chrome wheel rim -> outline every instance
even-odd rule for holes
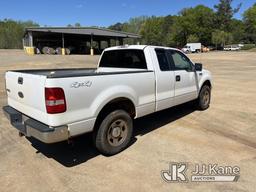
[[[128,132],[128,128],[127,124],[124,120],[120,119],[119,119],[115,121],[109,126],[109,127],[108,131],[107,136],[108,143],[112,146],[116,147],[122,144],[126,140]]]

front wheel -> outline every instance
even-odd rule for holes
[[[98,149],[98,151],[105,155],[113,155],[118,153],[125,149],[129,144],[131,140],[132,136],[133,128],[133,123],[132,119],[128,113],[126,111],[122,110],[115,110],[107,115],[103,120],[95,133],[95,140],[94,140],[96,148]]]
[[[209,108],[211,99],[211,89],[208,85],[204,85],[201,89],[197,102],[198,104],[198,108],[201,110],[205,110]]]

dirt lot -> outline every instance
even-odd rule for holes
[[[135,121],[135,137],[132,144],[128,149],[113,157],[105,157],[101,155],[93,148],[90,134],[75,139],[74,147],[64,143],[45,145],[33,139],[20,138],[16,130],[10,126],[7,120],[0,111],[0,191],[35,191],[39,192],[56,191],[155,191],[255,191],[256,183],[256,72],[256,53],[250,52],[222,53],[216,53],[188,55],[195,61],[203,63],[205,68],[211,70],[214,78],[214,84],[211,108],[203,112],[193,110],[189,105],[185,105],[151,115]],[[8,51],[0,50],[0,103],[1,107],[6,104],[4,88],[4,71],[11,69],[36,68],[91,67],[97,63],[98,57],[86,56],[25,56],[22,51]],[[167,183],[162,180],[160,172],[169,168],[168,162],[187,162],[189,166],[188,174],[196,163],[203,164],[211,163],[221,165],[239,166],[241,170],[240,178],[237,183]]]

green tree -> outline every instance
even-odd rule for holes
[[[8,49],[15,48],[13,49],[22,48],[22,40],[26,26],[27,27],[39,26],[39,25],[31,21],[26,21],[24,22],[20,21],[16,21],[9,19],[0,20],[0,48],[3,49]]]
[[[174,23],[172,27],[174,35],[176,36],[174,38],[176,42],[182,46],[188,42],[188,39],[190,35],[197,36],[199,41],[205,45],[207,45],[211,44],[211,33],[213,29],[214,20],[214,14],[213,10],[209,8],[202,5],[198,5],[197,7],[184,9],[179,13],[179,16],[174,19]]]
[[[122,31],[126,32],[139,34],[142,28],[142,26],[148,18],[147,16],[142,16],[138,17],[135,17],[128,20],[130,21],[123,23],[121,23],[119,22],[115,24],[108,27],[109,29],[113,30]],[[133,44],[135,43],[133,39],[125,39],[124,42],[126,44]]]
[[[123,29],[123,24],[119,22],[115,24],[108,27],[109,29],[118,31],[122,31]]]
[[[123,27],[123,31],[133,33],[139,33],[141,30],[142,26],[148,18],[147,16],[142,16],[138,17],[132,18],[126,23],[124,23]]]
[[[243,21],[236,19],[232,19],[231,24],[231,33],[233,38],[233,42],[231,43],[237,43],[237,44],[242,42],[244,41],[246,36],[245,35],[245,27]]]
[[[214,30],[216,31],[212,32],[212,42],[216,47],[217,49],[219,45],[220,46],[223,47],[221,48],[225,47],[225,45],[232,43],[233,39],[233,38],[232,34],[224,31],[218,30]]]
[[[246,35],[248,43],[249,42],[256,43],[256,2],[254,5],[244,12],[243,17],[243,19],[245,27]]]
[[[195,35],[189,35],[187,41],[187,43],[195,43],[199,42],[199,38]]]
[[[162,29],[164,21],[164,18],[162,17],[158,17],[152,16],[151,18],[147,19],[145,23],[143,25],[141,30],[141,34],[143,38],[144,43],[151,45],[162,45],[162,40],[164,39],[164,35],[166,34],[163,34]]]
[[[162,42],[161,40],[163,46],[176,46],[176,44],[174,32],[173,27],[176,17],[177,16],[168,15],[163,18],[162,32],[164,35],[163,40],[162,38]]]
[[[216,19],[216,27],[221,30],[223,30],[229,32],[231,31],[231,24],[233,16],[236,13],[240,10],[242,4],[241,3],[235,8],[232,7],[232,4],[233,0],[220,0],[219,4],[215,5],[214,7],[216,10],[216,16],[215,21]]]

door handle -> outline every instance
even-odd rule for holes
[[[23,78],[22,77],[18,77],[18,84],[23,84]]]
[[[180,75],[178,75],[177,74],[176,79],[177,82],[181,81],[181,79]]]

